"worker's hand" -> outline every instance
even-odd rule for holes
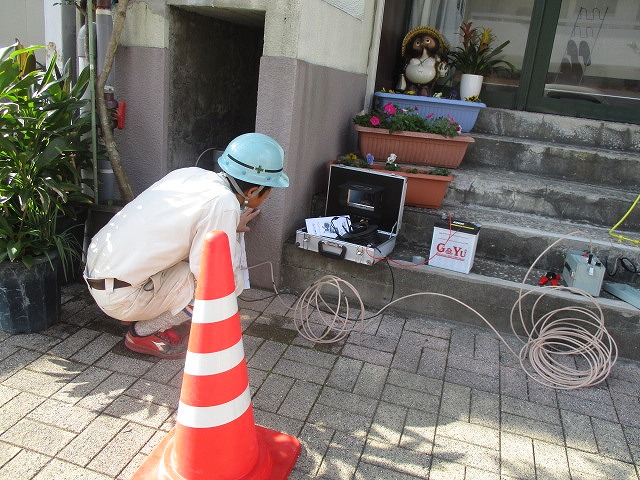
[[[246,232],[250,231],[250,227],[247,224],[260,213],[260,209],[249,208],[248,206],[241,214],[239,223],[237,227],[237,232]]]

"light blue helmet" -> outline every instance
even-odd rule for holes
[[[281,146],[273,139],[266,135],[258,133],[247,133],[237,137],[229,143],[224,152],[218,159],[219,166],[224,172],[233,178],[258,185],[263,185],[269,187],[289,187],[289,178],[283,171],[284,152]]]

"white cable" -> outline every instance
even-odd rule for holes
[[[286,307],[294,310],[294,322],[300,336],[314,343],[332,343],[342,340],[352,331],[365,329],[370,322],[393,304],[415,296],[436,296],[449,299],[465,307],[482,319],[520,362],[521,366],[527,375],[538,383],[557,389],[569,390],[596,385],[606,379],[617,359],[618,351],[616,344],[604,325],[604,316],[598,301],[586,292],[572,287],[556,286],[535,287],[523,294],[527,278],[539,260],[554,246],[568,237],[582,232],[573,232],[562,237],[547,247],[532,264],[522,282],[518,297],[511,310],[510,323],[513,333],[524,344],[517,354],[506,341],[484,316],[468,305],[452,296],[433,292],[418,292],[401,297],[391,302],[367,319],[363,302],[355,287],[347,281],[332,275],[324,276],[307,288],[292,307]],[[553,291],[566,291],[583,296],[593,304],[594,310],[581,306],[570,306],[551,310],[537,317],[544,298]],[[525,320],[522,301],[535,294],[539,295],[532,305],[530,318]],[[360,308],[360,313],[351,318],[349,299],[345,293],[345,288],[350,291]],[[335,306],[324,299],[322,293],[330,288],[337,297]],[[526,340],[517,331],[514,319],[517,311]]]

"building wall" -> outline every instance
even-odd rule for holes
[[[283,242],[295,233],[311,210],[312,195],[326,188],[327,162],[338,154],[355,149],[356,139],[350,120],[352,115],[363,108],[375,2],[362,0],[243,0],[172,0],[141,0],[131,4],[117,59],[116,98],[127,101],[127,127],[117,134],[122,158],[136,194],[180,163],[172,158],[174,145],[168,135],[174,109],[168,104],[171,77],[171,9],[175,7],[236,22],[246,19],[248,26],[263,18],[264,42],[260,65],[255,130],[273,136],[285,148],[285,169],[292,182],[288,189],[275,189],[246,237],[249,264],[254,265],[263,261],[273,261],[277,282]],[[251,271],[252,284],[270,288],[271,276],[268,267]]]

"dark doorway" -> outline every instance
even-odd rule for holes
[[[255,124],[260,61],[263,50],[264,26],[264,12],[254,13],[249,19],[238,10],[203,7],[193,11],[179,8],[171,8],[169,36],[170,62],[168,76],[170,95],[168,122],[168,170],[194,165],[201,153],[210,148],[211,153],[203,155],[200,161],[205,166],[213,161],[214,148],[223,149],[235,136],[255,130]]]

